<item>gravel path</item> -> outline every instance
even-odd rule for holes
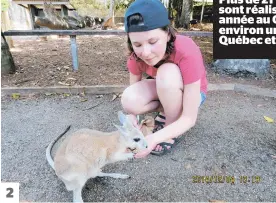
[[[125,180],[106,178],[97,178],[89,180],[83,190],[83,197],[85,201],[93,202],[102,201],[170,201],[208,201],[212,199],[230,201],[276,201],[276,159],[270,155],[276,155],[276,123],[267,123],[262,116],[268,116],[276,120],[276,99],[253,96],[226,91],[227,92],[209,92],[207,100],[200,111],[197,125],[187,133],[181,143],[169,154],[163,157],[149,156],[145,159],[141,159],[128,162],[116,163],[105,167],[103,171],[124,173],[131,175],[131,179]],[[48,144],[69,125],[74,129],[86,127],[104,131],[116,130],[112,123],[119,123],[117,117],[117,111],[121,110],[120,101],[117,99],[111,103],[112,95],[107,95],[97,99],[95,95],[88,97],[88,101],[84,102],[77,96],[66,97],[62,96],[54,96],[31,98],[19,100],[11,100],[7,98],[2,98],[2,181],[15,182],[20,182],[20,200],[24,200],[40,202],[50,202],[54,201],[65,202],[72,202],[72,193],[66,191],[65,186],[57,178],[45,159],[45,150]],[[211,176],[234,177],[233,184],[227,183],[228,179],[221,183],[193,183],[199,179],[195,177]],[[240,176],[246,176],[250,182],[240,183]]]

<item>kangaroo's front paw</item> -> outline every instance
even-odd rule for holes
[[[133,160],[134,158],[134,153],[127,153],[126,156],[128,160]]]

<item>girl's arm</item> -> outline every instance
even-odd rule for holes
[[[149,135],[148,139],[150,139],[152,143],[156,145],[169,139],[171,139],[179,136],[186,132],[195,125],[197,119],[199,104],[200,106],[200,80],[199,80],[195,82],[184,86],[183,103],[183,111],[179,119],[162,129],[158,131],[153,134]]]
[[[142,73],[141,75],[135,75],[130,72],[129,75],[130,73],[130,85],[131,85],[137,82],[141,81],[142,77]]]

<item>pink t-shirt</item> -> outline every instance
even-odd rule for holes
[[[191,38],[184,36],[180,35],[176,35],[176,39],[174,43],[175,47],[173,52],[169,57],[168,61],[172,62],[177,65],[180,69],[182,75],[183,83],[184,85],[189,84],[195,82],[200,79],[201,81],[201,92],[207,93],[207,84],[208,84],[206,76],[206,70],[204,64],[202,55],[200,49]],[[155,77],[157,72],[157,68],[150,66],[141,60],[137,62],[131,54],[127,62],[127,66],[130,72],[135,75],[139,75],[143,73],[146,73],[152,77]]]

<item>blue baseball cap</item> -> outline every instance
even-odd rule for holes
[[[170,22],[168,18],[168,12],[164,5],[162,4],[160,0],[135,0],[128,8],[125,14],[124,24],[125,26],[125,31],[128,32],[139,32],[152,30],[157,28],[161,28],[170,24]],[[128,17],[134,14],[139,14],[143,17],[144,24],[140,25],[134,25],[128,26]]]

